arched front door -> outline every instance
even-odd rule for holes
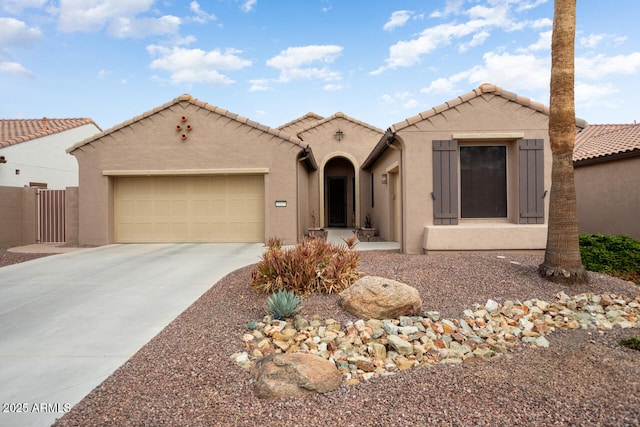
[[[327,162],[324,168],[324,204],[326,225],[330,227],[346,227],[353,226],[356,213],[356,196],[357,192],[354,166],[349,160],[343,157],[335,157]]]

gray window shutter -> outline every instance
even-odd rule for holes
[[[519,204],[520,218],[519,222],[525,224],[544,224],[544,198],[546,194],[544,187],[544,140],[540,139],[524,139],[519,142]]]
[[[458,164],[457,141],[453,140],[433,140],[433,191],[431,195],[434,201],[434,225],[454,225],[458,224]]]

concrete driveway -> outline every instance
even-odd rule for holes
[[[0,405],[0,426],[49,426],[103,381],[223,276],[236,269],[259,261],[264,245],[259,244],[154,244],[112,245],[42,258],[20,264],[0,268]]]

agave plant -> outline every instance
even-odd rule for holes
[[[302,298],[294,293],[293,291],[281,290],[272,294],[267,299],[265,306],[265,311],[272,316],[273,319],[281,319],[290,317],[299,312],[302,308]]]

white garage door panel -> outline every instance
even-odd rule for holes
[[[115,192],[115,230],[117,242],[260,242],[264,240],[264,183],[262,175],[245,176],[145,177],[124,177],[116,179]]]

